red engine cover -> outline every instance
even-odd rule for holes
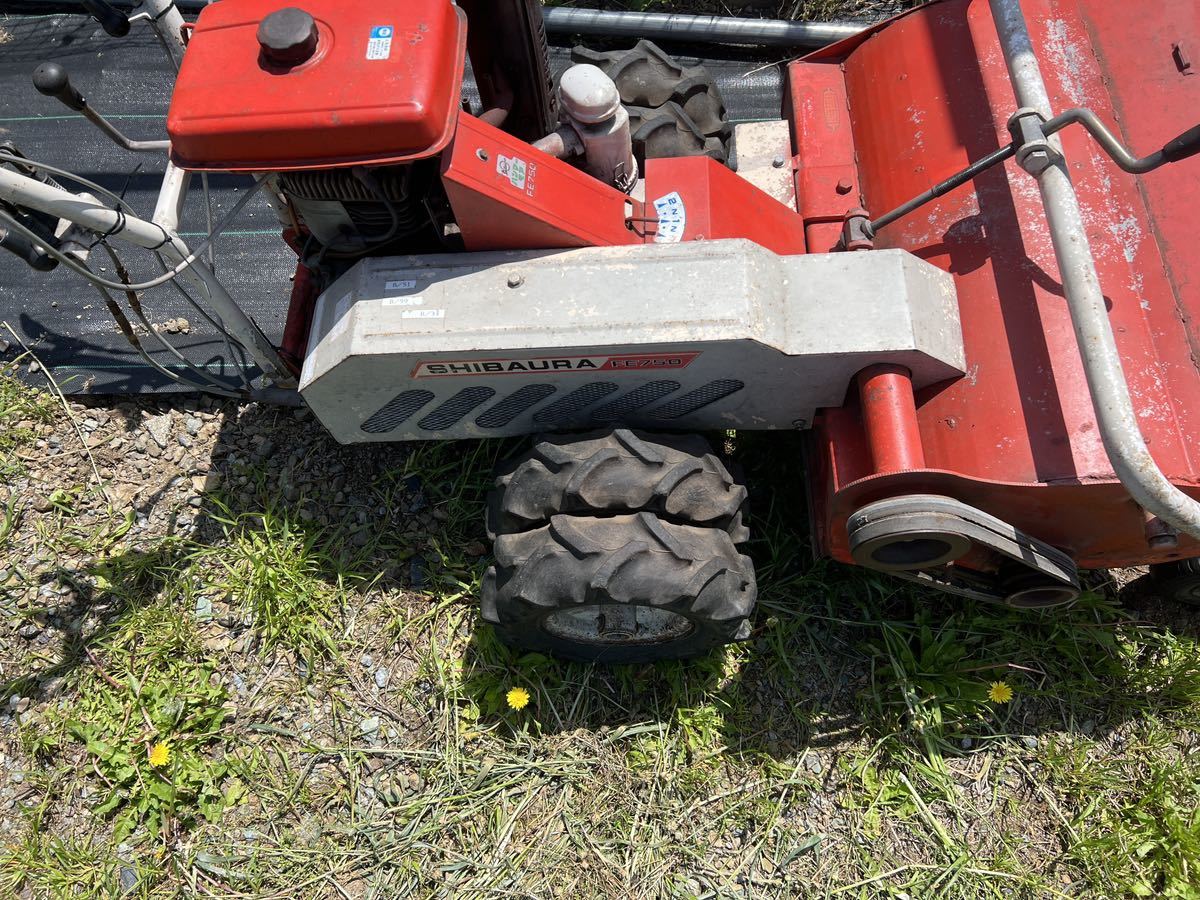
[[[167,124],[175,164],[193,170],[280,171],[366,164],[386,164],[434,155],[447,146],[457,121],[465,55],[466,23],[464,14],[448,0],[409,0],[380,3],[349,3],[342,0],[229,0],[207,6],[199,16],[176,84]],[[290,6],[299,6],[316,21],[319,42],[311,59],[290,68],[273,65],[262,55],[257,32],[264,17]]]

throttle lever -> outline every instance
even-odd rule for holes
[[[80,0],[81,4],[86,10],[101,26],[106,33],[113,37],[124,37],[130,33],[130,21],[127,15],[103,0]]]
[[[81,113],[117,144],[133,152],[163,152],[170,149],[169,141],[144,141],[132,140],[124,135],[118,128],[89,106],[87,100],[70,82],[68,74],[61,64],[54,62],[45,62],[38,66],[33,75],[34,86],[43,95],[55,98],[74,111]]]
[[[83,112],[88,108],[87,101],[82,95],[70,82],[68,74],[63,66],[53,61],[40,64],[33,74],[33,82],[36,89],[43,95],[55,98],[74,111]]]

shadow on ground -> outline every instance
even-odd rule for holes
[[[758,565],[761,603],[753,636],[745,645],[688,662],[606,668],[570,664],[502,647],[487,626],[474,624],[479,580],[488,563],[482,511],[492,465],[522,442],[339,446],[304,411],[255,406],[227,407],[206,467],[220,483],[205,498],[169,511],[163,527],[169,537],[53,576],[71,587],[70,601],[46,608],[44,625],[64,632],[60,658],[3,686],[4,691],[39,698],[75,666],[97,663],[92,651],[137,606],[178,588],[178,572],[194,555],[236,543],[269,549],[284,536],[298,547],[309,574],[331,587],[348,588],[366,605],[386,596],[404,597],[407,619],[397,619],[397,641],[418,639],[401,634],[406,620],[438,628],[439,610],[459,613],[450,645],[461,658],[461,678],[444,702],[474,705],[482,725],[505,721],[504,692],[512,685],[526,685],[535,696],[530,712],[541,732],[629,729],[656,722],[718,732],[728,753],[783,758],[862,737],[925,741],[928,721],[937,721],[936,740],[947,752],[998,732],[1033,736],[1046,731],[1115,729],[1131,717],[1154,715],[1200,699],[1200,674],[1170,671],[1162,649],[1174,640],[1198,638],[1197,614],[1156,598],[1152,581],[1138,580],[1121,591],[1124,609],[1111,597],[1088,595],[1072,610],[1047,613],[1012,611],[924,593],[873,573],[813,560],[806,535],[799,436],[746,437],[734,451],[752,486],[752,554]],[[988,684],[1008,680],[1022,699],[998,716],[986,716]],[[139,502],[137,516],[161,515],[163,498],[155,493]],[[266,592],[289,588],[271,580],[273,561],[266,549],[260,564]],[[249,619],[231,625],[254,635]]]

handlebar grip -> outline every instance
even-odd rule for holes
[[[103,0],[80,0],[81,4],[86,10],[101,26],[106,33],[113,37],[124,37],[130,32],[130,24],[128,16]]]
[[[74,111],[81,112],[87,108],[87,101],[70,82],[68,74],[62,65],[52,62],[40,64],[33,74],[33,82],[36,89],[45,96],[54,97]]]
[[[1163,147],[1163,156],[1170,162],[1176,162],[1200,153],[1200,125],[1197,125],[1169,142]]]

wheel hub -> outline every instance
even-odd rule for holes
[[[695,627],[687,618],[671,611],[652,607],[621,604],[588,604],[554,611],[543,620],[543,628],[552,635],[567,640],[600,645],[665,643],[683,638],[691,634]]]

